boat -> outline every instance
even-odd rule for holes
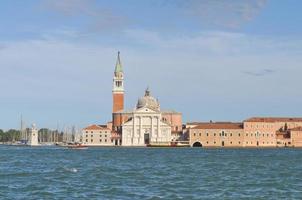
[[[70,149],[78,149],[79,150],[88,149],[88,146],[80,144],[73,144],[71,145],[67,145],[67,148]]]
[[[174,141],[170,142],[156,142],[155,144],[155,142],[147,144],[146,146],[149,147],[187,147],[191,146],[186,142]]]

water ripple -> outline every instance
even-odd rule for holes
[[[76,151],[65,149],[48,147],[37,148],[0,146],[0,199],[130,199],[257,199],[300,199],[302,195],[302,149],[201,149],[183,148],[179,149],[125,148],[93,148],[83,151]]]

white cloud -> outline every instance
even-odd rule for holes
[[[188,0],[184,1],[180,0],[169,0],[167,1],[163,1],[163,5],[174,5],[182,10],[184,15],[185,14],[192,17],[198,22],[203,25],[207,25],[214,26],[230,28],[237,28],[255,18],[261,10],[266,6],[267,0],[229,0],[231,1],[223,0]]]
[[[0,81],[1,89],[0,98],[2,102],[0,110],[36,110],[44,109],[45,113],[50,113],[47,120],[56,122],[56,115],[63,115],[68,122],[68,116],[83,126],[96,118],[103,122],[110,119],[112,74],[114,67],[117,51],[121,50],[125,73],[126,103],[128,108],[132,108],[135,104],[138,97],[142,95],[146,86],[150,86],[153,94],[159,98],[163,108],[170,108],[184,112],[185,119],[198,120],[200,115],[207,116],[202,119],[211,119],[218,120],[224,117],[229,120],[241,118],[243,113],[254,116],[256,104],[258,112],[269,113],[275,113],[266,106],[273,104],[277,106],[286,107],[286,110],[278,111],[282,114],[288,112],[294,112],[298,105],[295,99],[302,97],[299,91],[302,58],[300,54],[302,50],[302,42],[296,39],[268,38],[228,32],[204,32],[194,37],[166,37],[154,32],[150,32],[143,30],[127,30],[125,34],[124,44],[109,47],[101,44],[69,41],[60,39],[55,36],[37,40],[18,41],[3,43],[7,47],[0,51],[0,66],[2,77]],[[251,76],[251,72],[259,75],[262,71],[271,76]],[[234,108],[233,113],[226,113],[222,110],[230,107]],[[37,114],[32,117],[38,119],[42,117]]]
[[[47,10],[64,16],[76,21],[76,20],[80,21],[84,21],[85,31],[83,32],[105,32],[111,30],[119,29],[125,26],[127,23],[126,17],[114,12],[108,8],[99,6],[95,0],[43,0],[42,7]],[[78,17],[82,17],[81,20],[78,19]]]

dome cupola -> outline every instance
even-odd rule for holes
[[[144,97],[139,98],[137,104],[136,108],[139,109],[145,107],[149,108],[153,110],[158,111],[160,110],[160,105],[158,101],[158,100],[151,96],[151,94],[149,89],[148,87],[145,91],[145,93]]]

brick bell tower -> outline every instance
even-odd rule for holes
[[[114,73],[113,84],[113,92],[112,90],[113,98],[113,113],[117,112],[118,111],[122,111],[124,108],[124,84],[123,71],[121,62],[120,57],[120,52],[118,52],[118,55]]]

